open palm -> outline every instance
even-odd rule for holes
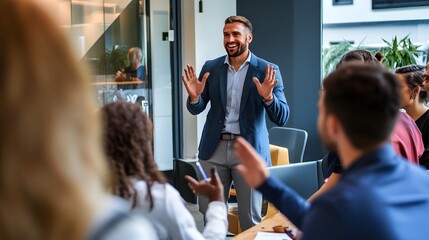
[[[258,78],[254,77],[253,80],[257,88],[257,90],[260,96],[266,101],[272,100],[273,98],[272,92],[275,86],[277,85],[278,81],[279,80],[275,79],[276,74],[276,70],[274,70],[274,66],[271,66],[267,65],[266,70],[266,74],[263,82],[261,84]]]
[[[208,72],[204,74],[200,82],[197,77],[196,78],[195,72],[192,66],[188,64],[184,70],[185,72],[185,78],[182,74],[182,80],[190,98],[191,98],[191,101],[196,101],[203,91],[206,83],[207,77],[208,79],[209,74]]]

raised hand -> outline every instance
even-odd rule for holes
[[[265,102],[271,101],[273,98],[272,92],[278,81],[279,80],[275,79],[276,74],[276,70],[274,70],[274,66],[267,65],[266,70],[266,74],[263,83],[261,84],[258,78],[254,77],[253,78],[253,82],[255,83],[258,92]]]
[[[235,154],[242,164],[237,165],[237,169],[243,176],[250,187],[255,188],[260,186],[269,176],[269,172],[265,163],[258,154],[248,142],[244,138],[238,137],[234,146],[235,150]]]
[[[190,98],[191,102],[196,102],[203,91],[206,83],[207,77],[208,79],[209,73],[207,72],[205,73],[202,78],[200,82],[195,74],[195,72],[192,66],[188,64],[184,70],[186,78],[182,74],[182,80]]]
[[[188,184],[191,189],[196,194],[206,196],[209,200],[210,202],[215,201],[220,201],[224,202],[225,201],[224,196],[224,189],[217,172],[214,167],[211,170],[211,178],[206,182],[203,180],[199,182],[190,176],[186,175],[185,178],[188,182]]]
[[[125,73],[124,74],[124,69],[117,71],[116,74],[115,81],[124,81],[128,80]]]

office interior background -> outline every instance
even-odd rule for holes
[[[413,44],[419,45],[418,63],[422,64],[426,62],[429,45],[429,0],[271,0],[267,1],[253,0],[48,0],[39,0],[53,14],[59,25],[69,37],[82,61],[88,64],[92,72],[94,93],[100,107],[107,103],[121,99],[141,104],[154,122],[154,147],[155,159],[161,171],[172,171],[174,159],[195,158],[207,110],[198,116],[190,115],[186,109],[187,94],[181,83],[181,75],[186,64],[192,64],[198,73],[205,61],[225,54],[222,31],[225,18],[232,15],[244,15],[253,23],[255,37],[249,49],[257,55],[279,65],[283,78],[286,97],[292,113],[287,126],[306,130],[309,135],[304,161],[310,161],[322,158],[325,152],[317,131],[317,107],[318,95],[323,74],[323,50],[342,42],[349,42],[352,46],[375,50],[387,46],[383,39],[390,41],[396,36],[400,39],[408,35]],[[118,85],[114,80],[115,72],[127,64],[127,52],[129,47],[140,47],[143,51],[143,64],[145,68],[145,78],[140,84]],[[268,121],[268,128],[274,126]]]

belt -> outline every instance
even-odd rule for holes
[[[222,133],[220,139],[223,140],[236,140],[240,135],[235,134],[231,133],[229,133],[225,132],[227,133]]]

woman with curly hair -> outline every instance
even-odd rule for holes
[[[0,91],[0,239],[52,240],[109,239],[140,239],[144,236],[156,238],[155,232],[150,222],[129,217],[126,202],[109,194],[107,189],[110,176],[103,154],[100,136],[99,120],[94,112],[95,104],[88,75],[79,63],[68,41],[56,24],[34,1],[24,0],[0,1],[0,30],[3,34],[0,40],[0,70],[1,74]]]
[[[174,187],[167,183],[165,177],[158,170],[153,158],[152,145],[152,123],[139,105],[123,102],[117,102],[104,106],[102,111],[105,133],[105,149],[110,164],[115,174],[115,180],[113,186],[113,193],[130,201],[133,208],[143,212],[151,219],[161,239],[224,239],[227,232],[226,208],[223,196],[223,187],[216,172],[212,169],[212,176],[211,181],[198,183],[190,177],[186,178],[194,192],[208,197],[210,201],[209,210],[206,216],[207,223],[202,235],[197,229],[193,218],[186,208],[180,195]]]
[[[402,97],[401,102],[401,107],[404,108],[408,115],[413,118],[415,122],[420,130],[422,134],[422,139],[424,144],[425,150],[423,154],[420,158],[420,165],[422,165],[429,169],[429,108],[425,105],[428,100],[428,92],[424,88],[424,82],[423,73],[426,67],[417,65],[410,65],[402,67],[396,69],[395,73],[400,82],[402,89],[401,93]]]

